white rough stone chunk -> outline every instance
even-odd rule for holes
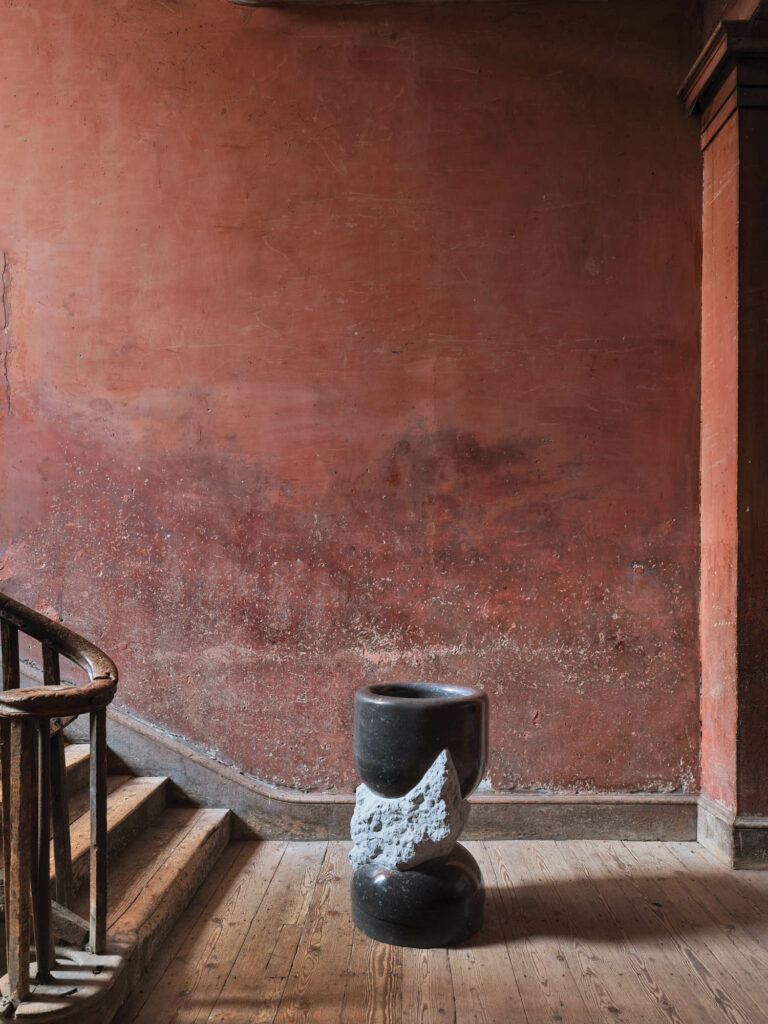
[[[443,749],[418,784],[402,797],[386,798],[371,791],[364,783],[356,790],[356,804],[351,824],[351,835],[354,845],[349,856],[353,869],[374,862],[402,870],[412,868],[423,862],[450,853],[463,829],[469,813],[469,804],[461,795],[459,780],[449,751]]]

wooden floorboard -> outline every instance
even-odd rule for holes
[[[595,936],[620,948],[637,985],[643,990],[644,1019],[657,1020],[678,1024],[691,1018],[700,1020],[704,1024],[712,1020],[712,1013],[718,1014],[720,1009],[701,997],[692,966],[660,924],[657,912],[651,904],[637,897],[629,878],[612,876],[602,859],[602,843],[596,848],[573,842],[563,854],[587,882],[591,891],[590,898],[602,908],[602,926]],[[641,1003],[630,998],[622,1005],[622,1017],[631,1019],[631,1015],[640,1011]]]
[[[487,895],[484,925],[474,939],[452,949],[416,950],[382,945],[354,930],[349,913],[349,843],[233,843],[225,853],[218,874],[205,883],[167,941],[154,966],[121,1013],[120,1024],[502,1024],[768,1024],[768,873],[728,871],[694,843],[558,842],[468,842],[484,873]]]
[[[542,887],[529,882],[525,860],[515,855],[521,847],[508,848],[508,844],[486,843],[483,857],[477,855],[484,876],[489,902],[495,899],[499,906],[505,947],[510,960],[516,970],[515,979],[521,1000],[530,1019],[545,1021],[563,1019],[574,1020],[589,1019],[585,997],[571,970],[568,958],[565,954],[557,920],[552,916],[553,909]]]

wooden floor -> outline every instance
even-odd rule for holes
[[[171,935],[152,970],[119,1017],[120,1024],[203,1024],[288,1024],[293,1021],[320,1024],[517,1024],[601,1022],[703,1024],[710,1022],[768,1023],[768,872],[728,872],[694,843],[512,842],[467,843],[482,867],[487,889],[486,920],[478,936],[457,949],[420,951],[379,945],[354,930],[350,920],[348,843],[233,843]]]

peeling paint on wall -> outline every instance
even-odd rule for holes
[[[11,348],[9,313],[9,300],[10,274],[6,252],[2,250],[2,268],[0,274],[0,313],[2,317],[3,349],[3,370],[6,404],[6,414],[10,415],[12,410],[11,403],[11,392],[9,372],[9,360]]]

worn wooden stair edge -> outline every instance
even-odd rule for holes
[[[185,830],[167,858],[152,872],[135,900],[120,915],[108,932],[108,951],[120,953],[125,957],[125,966],[119,978],[86,1013],[69,1019],[72,1024],[109,1024],[138,983],[149,962],[201,885],[231,839],[231,812],[219,809],[197,809],[190,827]],[[128,857],[131,850],[125,850],[123,857]]]
[[[87,968],[80,975],[98,994],[87,1004],[74,999],[54,1012],[41,1012],[49,998],[42,990],[42,1001],[22,1004],[14,1018],[30,1022],[67,1022],[71,1024],[108,1024],[128,997],[150,960],[204,880],[230,840],[231,816],[229,811],[221,809],[170,808],[166,813],[170,823],[164,826],[174,833],[165,855],[155,856],[143,875],[140,869],[133,894],[117,906],[108,935],[108,947],[103,969],[99,967],[99,982],[91,977]],[[151,844],[153,827],[157,832],[162,832],[160,824],[152,824],[113,860],[113,869],[126,871],[140,852],[143,844]],[[59,957],[70,959],[78,954],[60,946]],[[116,965],[110,958],[122,957],[123,966]],[[62,976],[74,968],[62,967]],[[81,896],[79,909],[86,909]]]
[[[111,859],[123,849],[153,820],[161,813],[166,805],[166,789],[167,779],[160,777],[130,778],[107,796],[107,822],[108,854]],[[73,885],[76,890],[87,881],[89,866],[90,817],[86,811],[70,825],[72,853],[72,865]]]
[[[66,776],[69,793],[73,794],[88,787],[89,769],[90,747],[88,743],[68,743],[65,747]],[[2,803],[2,798],[0,794],[0,806]]]
[[[89,743],[70,743],[65,746],[66,773],[68,788],[70,793],[86,788],[89,782],[90,747]]]
[[[227,809],[203,809],[196,811],[194,822],[164,862],[158,868],[131,906],[124,911],[108,933],[121,943],[133,943],[138,953],[138,970],[143,971],[151,958],[214,865],[230,840],[231,828],[231,814]]]

